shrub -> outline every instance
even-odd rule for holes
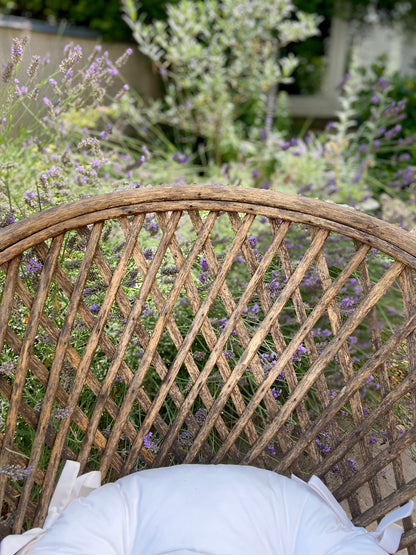
[[[123,4],[127,22],[132,29],[140,50],[152,61],[164,82],[165,92],[163,100],[152,103],[153,123],[168,128],[179,143],[184,143],[194,148],[198,141],[203,143],[206,155],[218,164],[234,157],[244,141],[257,140],[262,133],[270,133],[276,118],[276,97],[278,85],[289,82],[298,61],[293,54],[278,57],[280,50],[287,45],[317,33],[318,17],[295,10],[291,2],[276,0],[265,2],[258,0],[212,0],[205,2],[182,0],[178,5],[169,5],[167,22],[157,21],[148,25],[139,17],[137,7],[132,0],[125,0]]]

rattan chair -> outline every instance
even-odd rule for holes
[[[105,482],[139,469],[185,463],[237,463],[269,468],[283,474],[293,472],[304,479],[316,473],[349,511],[355,524],[370,527],[388,512],[412,498],[416,492],[416,398],[416,303],[414,280],[416,265],[416,238],[408,232],[350,208],[312,199],[261,190],[218,186],[183,186],[137,189],[94,197],[55,207],[0,230],[0,255],[2,300],[0,308],[0,390],[2,414],[0,468],[3,530],[5,534],[41,525],[64,460],[79,460],[83,472],[100,468]],[[415,554],[416,532],[410,517],[405,520],[401,547]]]

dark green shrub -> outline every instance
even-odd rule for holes
[[[132,41],[131,31],[123,20],[118,0],[94,0],[93,2],[86,0],[0,0],[0,10],[3,14],[27,17],[47,21],[56,21],[65,20],[74,25],[80,25],[99,32],[105,40]],[[146,20],[159,19],[165,19],[168,0],[142,0],[140,11]],[[168,3],[177,3],[178,0],[172,0]]]

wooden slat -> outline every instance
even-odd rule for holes
[[[227,253],[220,271],[207,294],[194,318],[186,336],[171,366],[169,375],[167,379],[162,385],[157,394],[154,403],[154,410],[158,411],[168,390],[175,379],[207,315],[212,304],[223,284],[226,276],[254,219],[252,215],[247,215],[239,231],[235,236],[232,244]],[[164,460],[175,439],[184,420],[185,416],[189,411],[197,395],[191,395],[196,385],[194,385],[174,420],[157,456],[155,464],[160,466],[160,461]],[[201,376],[208,377],[218,357],[222,354],[225,342],[220,345],[220,340],[217,341],[216,348],[211,354],[215,352],[215,359],[209,371],[206,370],[208,362],[198,378],[197,383]],[[145,426],[149,426],[152,415],[148,415],[149,420],[144,422],[144,428],[142,433],[147,433]],[[201,380],[200,386],[198,394],[204,385]],[[225,329],[222,335],[225,337]],[[129,456],[134,457],[134,453]]]
[[[152,360],[161,336],[182,288],[196,259],[204,244],[215,222],[217,213],[210,213],[201,231],[198,235],[184,264],[180,269],[174,284],[165,303],[161,310],[147,349],[144,355],[131,387],[124,400],[119,414],[128,414],[134,399],[135,390],[140,387],[145,374]],[[132,467],[143,443],[144,436],[149,432],[155,418],[159,411],[168,392],[171,388],[180,366],[175,367],[175,361],[171,367],[168,374],[162,383],[148,412],[127,457],[123,470],[125,474]],[[163,236],[168,238],[167,246],[171,244],[173,234],[170,230],[171,219],[169,220]],[[186,338],[179,348],[177,358],[182,349],[184,356],[181,363],[182,364],[189,351],[189,347],[185,348]],[[102,463],[106,469],[107,462],[105,457]],[[120,425],[116,422],[114,427],[120,429]],[[157,252],[152,262],[156,259]]]
[[[134,213],[134,207],[138,206],[143,213],[173,210],[173,203],[179,203],[174,209],[181,210],[193,209],[210,210],[221,210],[245,213],[259,214],[281,220],[286,210],[289,219],[322,227],[318,220],[327,220],[328,229],[338,229],[347,236],[354,237],[361,241],[363,236],[370,234],[373,238],[368,242],[378,248],[378,239],[386,245],[380,249],[389,253],[389,246],[397,248],[398,255],[407,253],[413,258],[407,262],[416,267],[416,238],[397,227],[355,210],[310,198],[270,191],[255,190],[250,188],[208,186],[174,186],[129,190],[85,199],[53,208],[6,227],[0,236],[0,264],[5,263],[1,251],[14,244],[20,252],[54,235],[91,223]],[[32,238],[26,244],[19,245],[28,238]],[[264,207],[270,207],[269,213]]]
[[[27,325],[20,355],[16,370],[12,393],[10,400],[5,433],[1,450],[0,459],[0,466],[7,464],[9,457],[9,450],[12,446],[18,418],[19,414],[19,408],[25,383],[31,355],[39,323],[43,308],[45,302],[63,241],[62,235],[54,239],[51,246],[48,257],[44,264]],[[6,482],[6,476],[0,475],[0,499],[3,500]]]
[[[347,498],[352,492],[356,491],[372,477],[385,468],[397,458],[397,454],[401,453],[413,444],[416,440],[416,425],[407,430],[407,432],[390,444],[388,449],[385,449],[360,469],[361,470],[351,477],[349,481],[333,491],[334,496],[340,501]]]
[[[8,323],[13,307],[13,300],[17,281],[18,271],[19,271],[20,257],[17,257],[4,267],[6,274],[6,281],[4,287],[1,305],[0,306],[0,353],[3,349],[3,347]]]
[[[37,468],[41,456],[46,434],[54,404],[59,383],[60,376],[64,363],[78,307],[95,254],[101,234],[103,224],[96,224],[92,232],[91,240],[87,245],[83,259],[79,270],[72,297],[66,311],[66,316],[59,337],[56,347],[56,352],[50,372],[46,390],[42,405],[35,437],[32,447],[29,465],[34,469]],[[34,478],[32,473],[26,478],[21,494],[18,507],[14,519],[14,524],[17,529],[21,528],[25,515],[25,508],[30,496]],[[49,504],[49,500],[44,499],[45,508]],[[41,506],[38,511],[43,511]]]
[[[410,499],[416,496],[416,477],[404,485],[398,490],[392,493],[369,509],[364,512],[353,521],[356,526],[367,526],[374,522],[401,505],[405,503]]]
[[[270,330],[278,356],[285,350],[286,344],[277,320]],[[245,241],[242,247],[242,251],[252,276],[257,272],[258,265],[252,249],[248,241]],[[257,291],[263,310],[265,314],[271,310],[272,303],[268,295],[263,281],[259,281]],[[296,373],[290,360],[284,370],[286,380],[290,390],[295,388],[297,383]],[[264,399],[270,420],[277,415],[277,409],[275,401],[270,390],[267,390]],[[259,385],[264,381],[264,372],[262,369],[257,357],[253,357],[251,367]],[[290,441],[285,431],[276,435],[283,452],[287,452],[290,448]],[[273,232],[286,235],[289,225],[288,221],[279,223],[272,221],[271,223]],[[305,406],[302,402],[299,406],[298,415],[301,428],[302,430],[309,420]],[[234,230],[237,230],[240,224],[238,216],[231,212],[229,216]],[[251,338],[247,335],[242,343],[243,347],[246,348]],[[283,247],[283,240],[278,240],[277,244],[278,246],[277,251]],[[319,456],[316,450],[313,450],[317,460],[319,460]],[[219,458],[217,454],[213,461],[219,462]]]
[[[102,386],[100,393],[97,397],[97,402],[90,420],[90,428],[84,439],[83,446],[83,452],[80,457],[81,462],[85,465],[86,455],[89,451],[89,446],[92,440],[94,431],[97,427],[101,416],[104,405],[109,395],[113,383],[118,373],[124,357],[127,348],[135,331],[138,319],[144,307],[163,258],[172,235],[175,230],[180,218],[181,213],[176,213],[171,218],[171,224],[165,234],[158,250],[153,260],[150,268],[144,279],[134,305],[130,313],[123,333],[120,339],[115,353]],[[158,322],[160,331],[159,336],[156,328],[153,332],[148,344],[146,352],[149,367],[154,358],[155,352],[151,352],[152,348],[151,343],[158,345],[164,325],[160,316]],[[123,425],[122,421],[128,417],[128,413],[120,409],[110,436],[111,445],[115,447],[118,430],[122,431]],[[130,385],[129,391],[131,392],[140,369],[137,372]],[[111,448],[107,445],[106,451],[111,453]],[[135,388],[139,391],[141,384]],[[107,473],[102,470],[104,475]]]
[[[73,292],[73,285],[58,264],[54,277],[64,293],[71,299]],[[82,299],[78,306],[79,315],[89,330],[93,330],[95,323],[95,318]],[[109,360],[113,358],[116,348],[104,332],[99,340],[99,345]],[[107,262],[103,266],[99,250],[97,250],[94,261],[104,276],[107,286],[111,284],[112,273]],[[59,336],[59,332],[54,324],[44,315],[41,321],[42,327],[56,344]],[[102,385],[90,370],[86,375],[85,383],[96,396],[99,392]],[[78,353],[72,346],[68,345],[66,353],[68,360],[73,368],[79,368],[81,358]],[[126,318],[132,306],[120,289],[115,297]],[[113,399],[109,398],[105,409],[114,420],[118,416],[119,409]],[[133,373],[124,362],[120,369],[120,374],[127,385],[131,382]],[[138,399],[142,407],[147,410],[151,403],[145,392],[141,390],[138,393]],[[107,442],[98,430],[95,436],[95,446],[102,452]],[[123,432],[131,442],[135,436],[136,430],[131,423],[127,422]],[[166,430],[166,425],[161,418],[154,423],[156,427],[163,435]],[[26,305],[30,306],[29,295],[19,286],[19,294]],[[45,250],[42,245],[38,245],[36,249],[41,258],[45,257]],[[116,468],[120,468],[120,458],[116,454],[112,463]],[[144,455],[146,462],[151,463],[153,455],[147,451]],[[84,430],[88,427],[80,425],[81,429]],[[61,406],[67,406],[67,404],[61,401]],[[77,406],[73,415],[76,416]]]
[[[209,414],[205,423],[202,427],[198,438],[200,443],[204,438],[209,430],[210,419],[215,419],[224,406],[230,392],[236,384],[257,352],[264,339],[275,322],[281,311],[291,297],[304,275],[305,271],[309,268],[317,253],[322,247],[328,235],[326,231],[320,230],[289,280],[284,289],[260,325],[240,359],[228,381],[224,385]],[[236,435],[237,425],[244,427],[245,423],[250,417],[255,408],[251,400],[245,411],[222,446],[222,450],[226,452],[229,445]],[[236,318],[240,316],[247,303],[246,294],[243,294],[235,312],[226,325],[223,333],[229,335],[234,327]],[[259,264],[258,270],[250,281],[245,293],[250,293],[250,289],[257,284],[257,274],[263,275],[263,264],[268,266],[267,253]],[[257,391],[253,398],[262,390],[261,400],[266,392],[263,387],[267,383],[270,388],[271,377],[277,378],[283,368],[277,373],[278,362]],[[191,459],[199,443],[195,442],[188,452],[187,458]],[[213,351],[207,363],[208,368],[211,357],[215,355]],[[256,452],[256,458],[261,454],[262,449]],[[286,359],[284,367],[288,363]],[[256,442],[257,446],[261,438]],[[253,451],[252,447],[249,452]]]
[[[124,275],[125,270],[144,220],[144,216],[136,216],[132,226],[131,233],[127,241],[124,249],[120,257],[119,263],[113,275],[113,280],[107,290],[100,310],[97,316],[95,325],[91,332],[85,351],[77,370],[77,379],[74,383],[68,401],[68,408],[73,410],[77,404],[79,396],[82,390],[85,380],[87,374],[101,337],[116,294]],[[40,500],[40,505],[42,512],[44,512],[53,489],[54,482],[53,478],[56,474],[60,459],[60,455],[68,430],[70,423],[70,419],[64,419],[61,423],[52,451],[45,478],[45,483]],[[35,519],[35,525],[39,524]],[[42,520],[41,515],[38,520]]]
[[[192,309],[195,315],[201,307],[200,295],[194,282],[190,274],[184,283],[184,286]],[[207,318],[202,323],[200,330],[207,344],[209,350],[214,349],[217,339],[214,329]],[[174,238],[170,247],[173,256],[178,267],[181,268],[185,262],[185,258],[181,251],[178,241]],[[222,353],[217,360],[217,364],[221,377],[225,381],[231,373],[227,360]],[[210,409],[214,401],[208,387],[205,386],[201,388],[200,397],[206,409]],[[240,390],[233,391],[232,398],[236,410],[241,413],[245,405]],[[228,430],[221,416],[214,422],[221,439],[224,440],[228,434]],[[258,436],[253,422],[249,422],[245,431],[249,442],[252,444]],[[215,269],[219,267],[218,262],[215,256],[211,242],[208,238],[203,245],[204,252],[208,249],[212,253],[216,263],[211,259],[213,263],[213,267],[212,278],[216,277]],[[192,223],[196,223],[194,227],[198,234],[202,231],[204,225],[201,219],[196,220],[196,214],[191,211],[190,216]],[[199,378],[199,371],[196,367],[190,374],[191,379],[193,383]],[[233,458],[238,459],[238,450],[233,447]],[[226,285],[225,281],[218,294],[222,297],[222,293]],[[162,226],[166,224],[163,215],[159,215],[159,219],[162,220]],[[186,363],[189,358],[193,359],[191,355],[187,355],[184,362]],[[158,464],[163,464],[163,461],[159,461]],[[199,434],[199,425],[197,432]]]
[[[339,363],[345,382],[346,382],[354,376],[353,364],[349,352],[347,343],[346,342],[341,345],[337,354]],[[331,281],[329,269],[324,254],[320,253],[317,258],[317,270],[322,284],[322,288],[324,292],[329,288]],[[342,324],[341,310],[334,299],[328,306],[328,315],[330,322],[333,335],[337,334]],[[353,421],[355,425],[360,421],[363,415],[363,409],[359,393],[358,392],[349,399],[351,408]],[[338,465],[343,481],[348,481],[352,469],[348,467],[347,461],[341,460]],[[355,493],[348,501],[351,514],[355,515],[360,513],[360,509],[358,497]],[[381,496],[380,489],[377,480],[370,480],[370,490],[374,501],[379,501]],[[371,453],[368,445],[365,441],[361,441],[360,446],[366,463],[371,457]],[[332,422],[332,429],[330,430],[331,440],[334,444],[338,444],[339,440],[339,434],[334,425],[335,421],[330,419],[330,425]],[[370,246],[357,244],[356,250],[366,254],[370,251]],[[329,404],[327,399],[326,407]],[[362,266],[363,262],[361,262],[360,267]]]
[[[349,399],[363,386],[380,362],[386,360],[404,340],[407,336],[416,329],[416,316],[413,316],[394,333],[374,355],[371,359],[367,361],[351,380],[346,384],[342,390],[322,412],[307,433],[300,438],[289,453],[284,457],[276,468],[276,472],[284,472],[296,458],[300,456],[309,443],[314,440],[325,425],[329,421],[347,404]],[[316,471],[318,475],[323,475],[339,461],[373,425],[377,423],[388,410],[409,391],[413,390],[416,383],[416,376],[410,375],[403,380],[400,384],[385,397],[383,405],[379,405],[349,433],[344,436],[342,442],[321,462],[320,467]]]
[[[403,270],[403,264],[395,263],[386,273],[382,280],[373,288],[340,329],[337,335],[332,339],[316,361],[310,367],[294,391],[286,401],[278,415],[263,434],[258,443],[245,457],[245,461],[249,463],[251,459],[257,455],[284,424],[298,404],[307,394],[319,375],[336,354],[341,346],[347,339],[385,291]],[[310,331],[339,289],[342,281],[337,278],[323,296],[310,315],[307,320],[295,335],[287,349],[276,364],[273,371],[277,374],[292,355],[305,336]],[[254,404],[259,401],[253,396],[252,403]],[[339,277],[343,276],[344,270]]]
[[[368,316],[371,338],[374,350],[379,349],[382,343],[376,310],[373,307]],[[389,378],[385,362],[376,369],[380,388],[380,393],[383,398],[388,395],[390,388]],[[392,462],[395,481],[398,489],[404,486],[406,482],[403,465],[401,457],[397,457]],[[398,434],[396,426],[396,417],[393,411],[389,411],[386,415],[386,427],[389,441],[393,441],[397,438]],[[371,288],[370,275],[367,265],[364,261],[360,267],[361,280],[363,285],[363,289],[365,293]],[[404,520],[405,531],[412,529],[413,525],[411,518]],[[368,462],[370,457],[366,457],[365,462]],[[368,483],[373,484],[372,479]]]
[[[146,350],[121,406],[119,414],[115,422],[99,467],[103,475],[107,473],[112,453],[115,449],[124,425],[135,399],[153,359],[167,319],[171,311],[171,307],[166,307],[166,310],[162,309],[157,323],[158,329],[154,329]],[[126,348],[136,326],[137,320],[141,313],[163,259],[181,216],[181,212],[176,212],[171,215],[169,224],[160,242],[156,253],[152,260],[150,267],[141,287],[123,334],[121,341],[122,348]],[[131,448],[136,444],[135,459],[142,448],[144,435],[142,431],[147,418],[152,411],[153,402]],[[175,302],[181,288],[177,288],[171,295],[171,301]],[[146,433],[148,433],[156,415],[155,415]],[[118,347],[118,355],[122,352]],[[141,441],[136,440],[141,435]],[[134,466],[132,462],[130,469]]]

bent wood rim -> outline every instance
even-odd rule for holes
[[[379,219],[345,206],[297,195],[257,189],[216,185],[187,185],[183,186],[160,186],[152,188],[128,190],[100,195],[63,204],[35,214],[8,226],[0,231],[0,264],[7,262],[25,250],[48,238],[53,237],[63,232],[99,221],[140,212],[152,212],[184,209],[224,210],[228,212],[249,212],[277,218],[281,217],[294,221],[326,228],[370,244],[398,259],[416,268],[416,237],[407,231]]]

